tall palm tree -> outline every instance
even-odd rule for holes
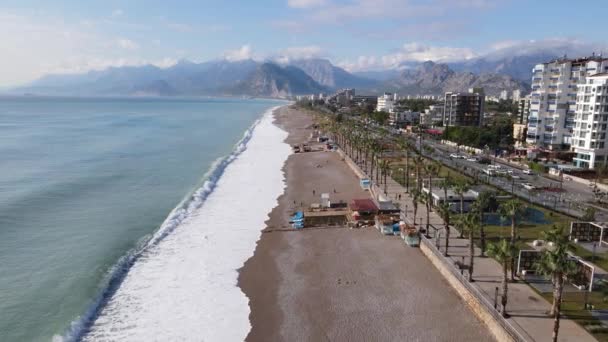
[[[388,172],[390,169],[390,161],[384,159],[379,162],[381,173],[382,171],[382,175],[384,186],[384,193],[387,194],[387,176]]]
[[[433,196],[432,189],[433,191],[432,182],[432,177],[438,173],[439,167],[436,162],[430,162],[425,165],[425,171],[428,177],[428,192],[426,202],[426,210],[427,216],[426,231],[427,237],[430,229],[430,212],[432,207],[433,201]]]
[[[401,150],[405,152],[405,168],[406,182],[405,186],[406,190],[406,193],[409,193],[409,176],[410,178],[409,172],[410,174],[409,164],[410,150],[412,149],[412,145],[410,141],[405,138],[401,139],[400,139],[398,143]]]
[[[416,225],[417,214],[418,208],[418,203],[420,203],[422,195],[422,193],[417,189],[413,189],[410,193],[411,198],[414,211],[413,215],[414,217],[414,225]]]
[[[540,260],[536,265],[536,270],[540,273],[551,277],[553,288],[553,301],[550,315],[555,318],[552,340],[556,342],[557,340],[559,329],[561,308],[563,287],[565,278],[576,272],[576,265],[569,257],[567,252],[569,242],[568,237],[564,233],[563,227],[558,227],[554,226],[552,230],[543,233],[545,240],[553,243],[553,246],[542,251]]]
[[[462,218],[464,222],[464,226],[466,226],[468,230],[469,236],[469,258],[468,275],[468,279],[470,283],[474,281],[473,277],[474,265],[474,235],[478,228],[478,224],[479,224],[478,220],[479,216],[473,212],[469,212]]]
[[[466,181],[459,181],[454,185],[453,189],[455,193],[459,196],[460,200],[460,215],[463,216],[464,214],[464,195],[470,190],[470,186],[468,182]],[[463,238],[463,232],[464,231],[460,230],[458,239],[459,238]]]
[[[443,219],[446,233],[445,238],[445,247],[444,256],[449,256],[448,250],[449,248],[450,226],[450,217],[451,211],[449,203],[447,201],[443,201],[438,207],[438,212],[442,219]]]
[[[421,169],[423,168],[424,164],[424,160],[420,154],[417,154],[417,155],[414,160],[416,173],[416,182],[417,182],[416,186],[418,191],[422,191],[422,178]]]
[[[498,244],[490,243],[488,247],[488,255],[494,258],[502,265],[503,273],[502,285],[501,304],[501,309],[500,311],[503,317],[508,317],[506,308],[508,299],[508,279],[507,270],[509,266],[510,262],[515,256],[515,249],[506,239],[502,239]]]
[[[490,204],[495,198],[494,193],[489,191],[484,191],[480,193],[473,206],[473,208],[479,215],[479,220],[480,224],[479,228],[480,232],[480,250],[481,248],[480,256],[485,258],[486,245],[485,232],[484,227],[483,216],[485,211]]]
[[[501,204],[499,208],[499,212],[501,217],[511,219],[511,236],[510,240],[511,246],[515,246],[517,223],[517,218],[525,213],[526,207],[524,203],[516,199],[512,199],[508,201]],[[511,280],[514,280],[515,273],[514,264],[514,259],[511,262]]]

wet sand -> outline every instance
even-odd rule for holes
[[[239,275],[239,285],[250,300],[252,329],[247,341],[493,341],[492,337],[483,324],[479,322],[432,265],[417,248],[408,248],[399,237],[386,237],[373,228],[354,229],[342,228],[273,231],[273,228],[289,227],[288,218],[301,204],[320,203],[320,193],[329,192],[332,201],[348,201],[353,198],[369,198],[369,193],[359,188],[358,179],[336,152],[310,152],[290,155],[284,167],[287,185],[285,192],[279,199],[279,205],[270,213],[267,230],[261,237],[253,257],[246,262]],[[276,123],[290,133],[286,143],[293,144],[307,141],[310,136],[312,121],[310,115],[284,107],[275,113]]]

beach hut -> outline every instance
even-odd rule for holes
[[[401,232],[401,237],[408,246],[414,247],[418,247],[420,243],[420,237],[418,232],[415,227],[407,225],[402,221],[399,223]]]
[[[330,208],[331,206],[330,197],[329,193],[322,193],[321,196],[321,206],[324,208]]]
[[[394,221],[392,217],[384,215],[377,215],[375,219],[375,225],[376,227],[382,234],[387,235],[394,235],[393,226],[394,225]]]
[[[360,180],[360,184],[361,188],[365,190],[369,190],[371,186],[371,182],[369,178],[363,178],[361,179]]]
[[[352,216],[355,221],[368,221],[374,224],[374,219],[378,212],[378,208],[372,199],[353,199],[349,206]]]
[[[304,228],[304,213],[301,211],[297,211],[290,219],[290,223],[291,223],[293,228],[297,229],[301,229]]]

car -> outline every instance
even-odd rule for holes
[[[515,174],[511,176],[512,179],[517,180],[521,179],[522,178],[518,175]]]
[[[525,189],[529,190],[533,190],[537,188],[532,184],[530,183],[522,183],[522,185]]]
[[[533,171],[528,169],[526,169],[521,172],[527,175],[534,175]]]
[[[467,161],[472,162],[478,162],[478,159],[474,157],[470,157],[466,159]]]
[[[449,156],[452,158],[458,159],[462,157],[458,154],[456,153],[451,153]]]

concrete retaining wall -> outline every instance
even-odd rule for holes
[[[515,341],[507,331],[496,320],[488,310],[461,282],[452,272],[448,267],[443,260],[434,253],[427,244],[429,241],[423,241],[420,246],[421,251],[439,271],[440,273],[447,281],[480,320],[487,326],[489,330],[498,341]]]

